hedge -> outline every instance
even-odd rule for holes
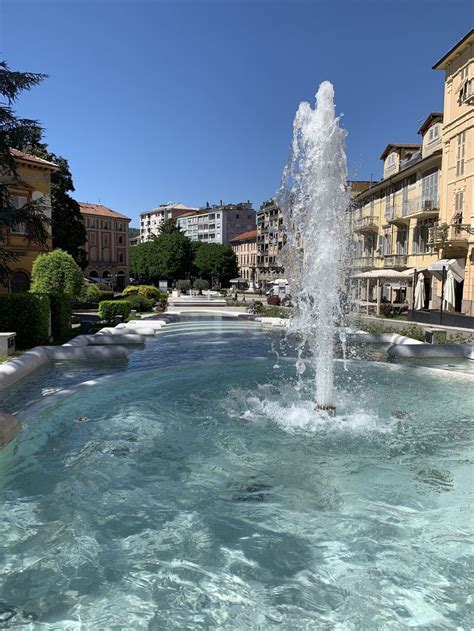
[[[55,341],[65,337],[70,333],[71,327],[71,320],[72,310],[71,299],[68,294],[50,294],[51,322],[52,334]]]
[[[136,285],[138,286],[129,285],[122,292],[124,296],[138,294],[144,296],[148,299],[158,301],[161,296],[161,291],[154,286],[148,285]]]
[[[109,323],[114,323],[116,316],[121,315],[124,321],[130,314],[131,308],[130,303],[125,300],[115,300],[113,301],[103,301],[99,303],[99,315],[102,320],[105,320]]]
[[[50,311],[50,301],[48,296],[43,294],[27,293],[13,293],[0,296],[0,331],[7,332],[16,332],[16,347],[19,349],[27,349],[38,345],[47,344],[48,340]]]
[[[152,301],[143,295],[141,294],[128,294],[124,299],[130,304],[131,308],[141,312],[148,312],[152,311]]]

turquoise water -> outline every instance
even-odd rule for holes
[[[472,463],[470,425],[473,416],[472,383],[455,374],[365,362],[336,362],[337,418],[317,417],[307,388],[295,389],[294,366],[288,357],[275,358],[280,338],[252,323],[202,320],[171,324],[125,365],[97,369],[63,364],[23,384],[2,404],[19,410],[25,428],[16,441],[2,452],[0,460],[0,602],[18,612],[12,620],[28,622],[22,611],[35,614],[31,629],[406,629],[468,629],[472,627],[470,595],[473,577],[470,550]],[[68,396],[46,394],[69,387]]]

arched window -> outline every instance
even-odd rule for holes
[[[98,280],[99,276],[99,275],[97,271],[93,270],[92,270],[89,275],[90,278],[97,278]]]
[[[89,255],[88,257],[90,261],[97,261],[98,259],[97,252],[97,248],[95,247],[91,247],[89,250]]]
[[[22,271],[14,272],[12,279],[11,288],[12,293],[24,293],[29,291],[30,285],[30,279],[27,273]]]

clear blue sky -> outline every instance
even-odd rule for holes
[[[102,203],[133,218],[132,225],[137,225],[138,213],[163,202],[175,201],[197,206],[209,202],[251,200],[256,207],[274,194],[288,153],[293,116],[300,100],[313,100],[318,84],[327,78],[335,84],[337,110],[344,113],[343,123],[348,132],[348,154],[350,177],[364,179],[381,177],[380,155],[387,142],[418,142],[418,125],[429,112],[442,110],[443,74],[430,68],[473,24],[471,0],[354,0],[348,1],[206,0],[55,0],[0,0],[0,53],[14,69],[45,72],[51,77],[19,101],[17,112],[41,120],[51,150],[70,159],[78,200]]]

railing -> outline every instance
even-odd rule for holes
[[[422,158],[421,151],[419,151],[414,154],[411,158],[403,160],[400,163],[400,170],[402,170],[411,166],[415,164],[420,161],[421,161]]]
[[[369,217],[364,217],[354,220],[354,231],[356,232],[373,231],[377,231],[378,229],[377,221],[374,216],[367,216]]]
[[[411,200],[404,201],[402,207],[402,215],[407,216],[424,213],[432,214],[439,210],[439,198],[428,198],[424,196],[420,196]]]
[[[384,261],[384,267],[389,268],[405,267],[407,263],[407,254],[398,254],[396,255],[387,255],[383,257]]]
[[[457,224],[453,225],[443,224],[438,224],[428,229],[428,245],[442,245],[446,242],[463,242],[469,240],[470,232],[471,228],[470,224]]]
[[[371,268],[375,265],[375,259],[373,254],[368,256],[364,256],[358,257],[354,259],[353,267],[355,271],[360,271]]]

